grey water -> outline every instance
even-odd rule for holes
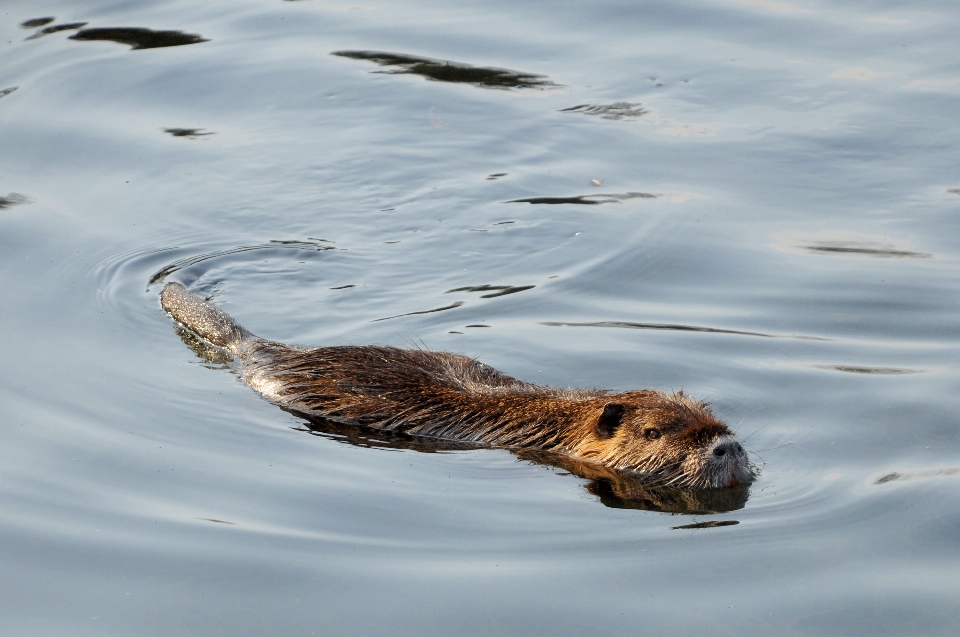
[[[0,12],[0,626],[3,635],[955,635],[960,624],[960,50],[960,5],[947,1],[687,0],[623,2],[282,0],[4,0]],[[350,431],[321,431],[267,403],[239,382],[228,359],[181,332],[159,308],[158,293],[167,281],[184,282],[264,337],[302,345],[381,344],[462,352],[526,381],[573,387],[680,389],[705,400],[737,431],[763,472],[735,503],[689,507],[629,506],[600,483],[538,459],[490,449],[436,449],[374,440]]]

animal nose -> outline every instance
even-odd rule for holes
[[[736,452],[742,451],[742,448],[739,443],[735,442],[726,442],[716,446],[713,451],[714,456],[723,457],[726,453],[731,452],[731,453]]]

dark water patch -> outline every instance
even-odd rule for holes
[[[87,22],[76,22],[74,23],[67,23],[49,26],[42,29],[25,39],[31,40],[55,33],[64,31],[80,29],[88,24]]]
[[[481,285],[479,286],[470,286],[455,288],[447,291],[444,293],[465,292],[491,292],[480,296],[480,298],[493,298],[516,293],[535,288],[535,285],[517,286],[505,286]]]
[[[335,51],[332,55],[354,59],[370,61],[385,67],[394,67],[389,70],[379,72],[390,74],[416,74],[434,81],[471,84],[477,87],[506,89],[515,88],[542,88],[558,86],[541,75],[490,67],[479,67],[457,62],[379,51]]]
[[[572,112],[585,114],[613,120],[620,120],[635,119],[649,112],[649,110],[642,108],[640,103],[620,102],[604,105],[599,105],[583,104],[568,108],[562,109],[558,112]]]
[[[229,369],[230,365],[233,361],[233,356],[227,350],[213,345],[192,332],[175,323],[174,328],[177,335],[181,340],[196,356],[202,360],[205,367],[212,369]]]
[[[492,225],[504,225],[513,224],[517,222],[510,220],[512,221],[507,221],[497,222]]]
[[[469,324],[471,325],[466,325],[465,328],[487,328],[491,327],[490,325],[482,324]]]
[[[233,522],[211,518],[197,518],[198,520],[221,524],[231,525],[235,525],[237,523]]]
[[[28,203],[29,199],[24,195],[17,193],[10,193],[5,196],[0,196],[0,209],[5,209],[16,205]]]
[[[276,240],[263,244],[239,247],[191,256],[177,260],[165,266],[154,274],[148,281],[148,285],[153,285],[161,282],[169,275],[190,266],[206,261],[232,255],[254,251],[271,250],[303,250],[315,252],[337,249],[332,246],[322,245],[309,241],[287,240]]]
[[[883,235],[869,234],[853,231],[834,229],[815,232],[792,230],[786,230],[770,235],[775,242],[770,246],[786,252],[811,253],[825,255],[883,258],[908,258],[921,259],[934,258],[933,254],[915,251],[907,241],[895,240]]]
[[[204,132],[204,129],[200,128],[165,128],[163,131],[175,137],[194,138],[216,134],[213,132]]]
[[[439,312],[456,308],[462,306],[464,302],[455,302],[455,303],[445,306],[428,310],[411,312],[393,316],[376,319],[370,322],[378,322],[406,316],[418,315]]]
[[[850,373],[874,375],[900,375],[922,373],[924,370],[901,368],[879,367],[851,366],[845,365],[825,365],[821,366],[817,366],[818,368]]]
[[[856,255],[880,258],[917,258],[921,259],[932,258],[933,254],[894,249],[893,247],[873,246],[851,243],[835,242],[837,243],[824,243],[805,246],[806,250],[814,253],[837,254]]]
[[[199,35],[184,33],[180,31],[156,31],[144,28],[136,28],[118,27],[116,28],[94,28],[81,30],[69,38],[73,40],[88,41],[111,41],[128,45],[134,50],[188,45],[209,41]]]
[[[447,333],[452,334],[463,334],[463,332],[457,331],[450,331]]]
[[[526,198],[507,201],[506,203],[520,203],[543,204],[572,204],[595,205],[605,202],[588,199],[587,196],[577,196],[573,197],[540,197]]]
[[[698,529],[713,528],[738,525],[740,521],[732,520],[725,520],[721,521],[711,521],[671,527],[673,530],[686,529]]]
[[[495,180],[508,175],[508,173],[495,173],[487,176],[486,180]]]
[[[11,87],[4,89],[0,90],[0,98],[4,97],[12,93],[18,89],[18,87],[14,86],[15,87]]]
[[[948,194],[949,193],[957,195],[960,195],[960,188],[952,188],[947,190]]]
[[[43,17],[26,20],[19,25],[25,29],[41,27],[50,23],[54,21],[56,17]]]
[[[800,335],[782,335],[745,331],[678,324],[643,323],[619,321],[580,322],[555,322],[551,321],[539,323],[548,326],[575,327],[592,327],[680,331],[698,332],[740,335],[767,338],[788,338],[804,340],[827,341],[832,339],[820,337]]]
[[[564,197],[533,197],[510,200],[503,203],[515,203],[548,204],[554,205],[560,204],[597,205],[611,203],[620,203],[621,201],[638,198],[649,199],[656,198],[658,195],[650,193],[636,192],[621,193],[595,194]]]
[[[339,290],[351,288],[356,287],[356,285],[354,284],[350,284],[346,285],[329,288],[331,290]]]

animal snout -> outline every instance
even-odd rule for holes
[[[717,445],[713,451],[713,455],[721,457],[729,453],[736,453],[744,451],[739,443],[735,441],[727,441]]]

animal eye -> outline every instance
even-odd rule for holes
[[[653,428],[655,429],[649,429],[645,431],[646,437],[650,440],[655,440],[661,437],[661,434],[660,430]]]

